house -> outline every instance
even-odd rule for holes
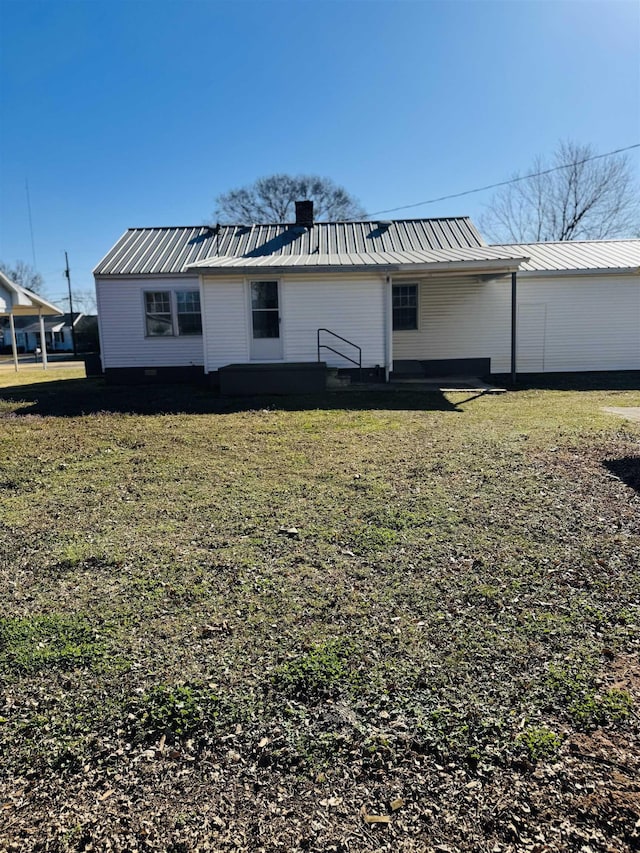
[[[3,343],[13,355],[13,361],[16,372],[19,366],[18,350],[15,327],[19,318],[30,315],[32,320],[34,314],[38,315],[38,322],[41,336],[45,337],[44,315],[63,315],[63,311],[37,294],[22,287],[14,282],[4,273],[0,270],[0,320],[8,319],[8,329],[3,329]],[[46,349],[43,353],[42,368],[47,369],[47,354]]]
[[[55,317],[45,316],[44,323],[46,347],[49,353],[60,352],[72,352],[74,348],[72,330],[77,333],[78,326],[82,326],[83,314],[74,312],[72,321],[72,315],[68,313]],[[33,352],[37,349],[42,350],[40,325],[38,318],[31,316],[26,316],[15,319],[16,342],[20,352]]]
[[[497,246],[487,245],[468,217],[369,222],[314,222],[312,202],[296,203],[296,223],[129,229],[94,269],[103,364],[107,378],[117,381],[223,375],[233,369],[245,373],[257,388],[269,388],[275,373],[308,368],[310,376],[318,363],[385,379],[397,374],[422,375],[581,370],[640,369],[640,240]]]

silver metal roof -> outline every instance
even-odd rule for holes
[[[242,226],[238,225],[220,226],[219,233],[209,226],[150,228],[130,228],[93,270],[95,275],[172,274],[178,273],[203,260],[223,257],[242,260],[245,267],[262,265],[278,255],[279,266],[289,265],[287,258],[309,257],[308,265],[318,266],[319,257],[342,258],[341,265],[354,266],[347,259],[351,256],[370,256],[427,251],[482,247],[486,245],[473,224],[467,217],[456,218],[395,220],[390,222],[316,222],[310,229],[287,224]]]
[[[518,253],[529,258],[521,266],[521,271],[572,271],[589,270],[640,269],[640,239],[630,240],[588,241],[572,241],[545,243],[499,245],[491,247],[502,251]]]
[[[263,268],[318,270],[347,267],[352,270],[367,269],[374,267],[396,270],[404,268],[415,269],[425,266],[443,265],[449,268],[459,266],[464,269],[473,266],[502,269],[517,269],[520,263],[527,259],[520,253],[484,246],[475,248],[462,247],[453,249],[427,250],[400,252],[362,252],[294,255],[290,254],[277,254],[252,257],[212,256],[201,260],[189,266],[190,270],[209,271],[224,269],[251,270]]]

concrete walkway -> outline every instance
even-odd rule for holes
[[[636,422],[640,422],[640,407],[602,407],[604,411],[627,419]]]
[[[385,393],[404,392],[418,392],[425,391],[447,393],[455,393],[498,394],[505,393],[506,389],[488,384],[476,377],[460,376],[449,376],[447,377],[439,377],[400,379],[393,379],[389,382],[371,382],[345,381],[339,378],[337,382],[326,385],[327,389],[333,391],[369,391]]]

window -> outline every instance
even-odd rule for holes
[[[60,344],[64,343],[64,332],[62,331],[55,331],[54,334],[54,342]]]
[[[173,329],[171,306],[171,294],[168,292],[147,292],[145,295],[146,329],[147,335],[152,336],[165,336],[174,334]]]
[[[202,330],[200,300],[199,291],[153,291],[144,293],[146,332],[147,336],[175,336],[202,335]]]
[[[417,317],[417,285],[414,284],[410,285],[393,285],[393,330],[415,330],[418,328]]]
[[[200,294],[196,291],[176,292],[178,335],[202,335],[202,328],[200,302]]]
[[[279,319],[278,281],[251,281],[251,299],[253,334],[253,338],[280,338]]]

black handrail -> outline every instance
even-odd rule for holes
[[[317,352],[318,362],[321,362],[320,352],[321,348],[327,349],[348,361],[356,365],[359,369],[359,379],[362,380],[362,348],[345,338],[330,330],[325,328],[319,328],[317,331]],[[326,344],[322,344],[320,341],[320,335],[321,331],[327,333],[353,347],[358,350],[358,361],[357,361],[343,353]]]

